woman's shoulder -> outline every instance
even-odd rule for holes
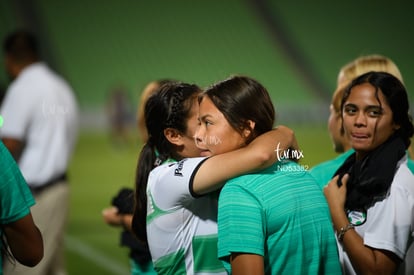
[[[402,188],[406,190],[408,192],[414,197],[414,175],[407,165],[407,158],[406,156],[402,158],[398,164],[398,167],[394,177],[393,184],[394,188]]]
[[[190,180],[195,171],[197,170],[200,165],[206,158],[202,157],[198,157],[194,158],[187,158],[177,161],[170,162],[164,163],[158,166],[151,171],[149,175],[149,184],[153,184],[157,182],[165,182],[163,181],[172,182],[177,181],[182,182],[183,180],[187,181]]]

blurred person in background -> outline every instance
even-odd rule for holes
[[[380,71],[390,73],[403,82],[403,79],[399,69],[395,63],[390,58],[377,54],[373,54],[359,57],[345,65],[339,70],[337,81],[337,87],[332,97],[330,108],[330,115],[328,121],[328,128],[335,152],[341,154],[334,159],[326,161],[315,166],[309,171],[312,174],[322,187],[330,181],[336,171],[350,155],[354,152],[351,146],[349,138],[344,133],[342,127],[341,102],[346,86],[355,78],[365,73],[372,71]],[[408,166],[413,173],[414,171],[414,162],[412,159],[408,159]]]
[[[38,46],[35,36],[30,32],[23,30],[19,30],[6,37],[3,44],[5,65],[6,70],[12,81],[9,86],[0,109],[0,114],[4,120],[0,135],[4,143],[17,162],[26,181],[37,203],[31,208],[33,217],[43,236],[45,254],[40,263],[35,267],[31,269],[17,263],[5,262],[4,274],[47,275],[62,275],[66,274],[64,254],[64,241],[65,229],[68,217],[69,199],[69,186],[67,176],[68,165],[75,146],[78,130],[78,107],[74,92],[68,83],[60,76],[51,70],[41,58],[38,50]]]
[[[109,91],[108,96],[108,100],[106,106],[106,110],[108,117],[110,129],[110,139],[115,148],[119,149],[124,146],[129,144],[131,140],[130,135],[131,128],[133,120],[133,115],[131,101],[129,97],[128,93],[125,88],[121,86],[117,86]]]
[[[157,274],[154,270],[148,246],[144,243],[139,241],[132,233],[132,221],[134,206],[134,193],[133,189],[124,187],[120,189],[118,193],[112,199],[110,207],[105,208],[102,212],[103,220],[109,225],[122,228],[120,239],[120,245],[129,248],[130,267],[131,275],[137,275],[144,274],[148,275],[153,274]]]
[[[9,261],[13,263],[17,260],[21,264],[30,267],[32,267],[39,263],[43,256],[43,242],[41,234],[39,230],[34,222],[29,208],[34,205],[35,201],[28,186],[21,173],[15,161],[3,143],[0,140],[0,234],[1,238],[0,245],[0,274],[3,274],[3,261]]]
[[[139,140],[143,145],[148,139],[148,135],[146,126],[145,122],[145,118],[144,114],[145,104],[150,96],[157,92],[161,86],[167,83],[173,82],[177,82],[175,80],[166,78],[165,79],[161,79],[149,82],[145,87],[142,92],[140,98],[139,104],[137,109],[137,113],[136,117],[137,121],[137,126],[138,132]]]

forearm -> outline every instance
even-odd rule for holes
[[[122,225],[126,230],[131,231],[132,231],[132,219],[133,215],[131,214],[125,214],[121,215],[121,221]]]
[[[296,142],[293,131],[286,127],[282,126],[277,129],[270,131],[258,137],[245,147],[234,151],[218,155],[211,157],[204,162],[198,170],[194,178],[193,187],[195,192],[199,194],[207,193],[215,190],[221,187],[225,181],[231,178],[247,173],[263,169],[271,165],[278,160],[276,151],[279,143],[279,148],[286,149]]]
[[[233,275],[249,275],[253,274],[258,275],[264,274],[264,264],[263,257],[259,255],[253,254],[232,253],[230,260],[232,272]]]
[[[34,223],[31,214],[30,214],[17,221],[10,224],[4,226],[4,230],[7,240],[7,242],[14,257],[22,264],[28,266],[35,266],[43,257],[43,241],[42,236],[39,230]]]
[[[123,226],[126,230],[131,230],[132,226],[132,214],[123,214],[119,213],[117,208],[112,206],[103,210],[102,213],[103,218],[106,223],[113,226]]]
[[[342,243],[343,248],[348,255],[355,270],[359,273],[364,274],[363,271],[365,266],[369,266],[371,261],[369,251],[362,251],[366,249],[363,243],[363,240],[353,228],[346,231],[342,236],[342,240],[338,240]],[[349,223],[348,218],[347,218],[343,209],[336,209],[333,212],[331,208],[331,213],[334,226],[336,232],[338,233],[342,228],[346,228]]]
[[[249,162],[249,156],[254,158],[252,163],[248,164],[250,170],[260,170],[268,167],[277,161],[278,161],[282,151],[292,148],[298,149],[298,147],[294,134],[292,130],[284,126],[280,126],[275,129],[264,134],[263,134],[254,140],[247,146],[242,150],[246,150],[246,159],[241,159],[244,161]]]
[[[382,250],[378,250],[365,245],[361,236],[353,229],[349,229],[344,234],[342,240],[343,249],[345,250],[357,274],[392,274],[396,271],[398,258],[390,252]],[[336,232],[338,232],[349,224],[349,222],[344,212],[333,214],[333,221]]]
[[[2,141],[9,151],[11,155],[12,155],[16,162],[18,161],[20,157],[23,150],[24,144],[22,141],[16,139],[10,138],[3,138]]]

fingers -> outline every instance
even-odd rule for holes
[[[119,224],[120,216],[116,207],[109,207],[102,210],[102,216],[105,222],[112,225],[116,225]]]
[[[346,188],[346,185],[349,179],[349,174],[345,174],[342,178],[342,186],[343,184]]]
[[[334,183],[336,184],[338,181],[339,175],[336,176],[329,181],[324,187],[325,188],[326,188],[330,185]]]

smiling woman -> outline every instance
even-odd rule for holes
[[[407,93],[401,82],[391,74],[380,72],[371,72],[362,75],[354,80],[345,91],[341,106],[344,132],[351,139],[351,144],[355,151],[338,170],[335,176],[324,190],[338,237],[340,252],[342,256],[345,274],[362,274],[384,272],[388,274],[401,274],[410,268],[406,254],[412,242],[414,223],[414,184],[414,176],[407,167],[407,157],[405,151],[410,144],[410,139],[413,135],[414,129],[411,118],[408,112],[409,108]]]

